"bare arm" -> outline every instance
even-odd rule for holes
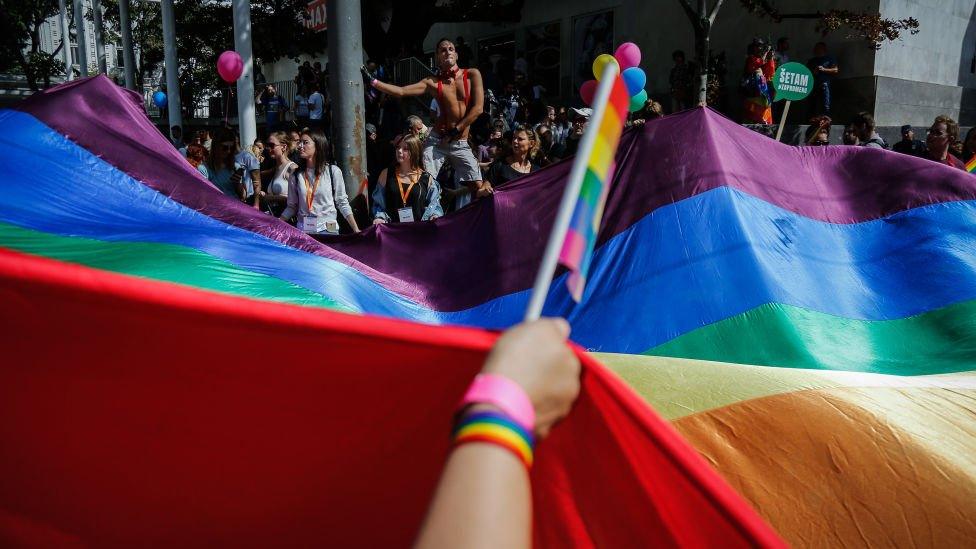
[[[445,467],[426,521],[416,545],[420,548],[466,547],[471,548],[529,548],[531,544],[531,497],[529,476],[524,465],[510,451],[488,444],[465,444],[452,452]]]
[[[396,97],[407,97],[424,95],[428,89],[430,80],[426,79],[403,87],[375,80],[371,83],[373,87],[382,93]]]
[[[509,451],[486,442],[466,443],[451,452],[415,546],[422,548],[460,547],[497,548],[531,547],[531,501],[530,478],[524,464]],[[536,412],[536,437],[541,438],[548,434],[552,425],[567,414],[580,389],[580,363],[564,341],[569,333],[569,325],[562,319],[544,319],[509,329],[496,343],[481,372],[505,376],[520,385],[529,397]]]
[[[468,73],[471,81],[471,87],[470,92],[473,97],[472,103],[465,117],[457,124],[457,128],[462,132],[473,123],[482,114],[484,105],[484,95],[482,78],[480,72],[476,69],[470,69]]]
[[[255,199],[254,206],[255,209],[260,209],[260,201],[262,189],[261,176],[260,170],[251,171],[253,190]]]

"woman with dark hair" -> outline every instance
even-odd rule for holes
[[[541,125],[536,130],[538,141],[538,147],[535,155],[533,159],[535,163],[540,167],[546,167],[558,159],[553,157],[554,140],[552,131],[549,126]]]
[[[206,168],[208,172],[208,179],[227,196],[239,198],[234,185],[231,180],[234,169],[234,151],[235,139],[232,134],[225,133],[217,136],[206,162]]]
[[[308,234],[338,234],[339,230],[337,215],[341,213],[355,233],[359,231],[346,192],[341,170],[329,161],[329,145],[325,135],[319,130],[305,130],[301,133],[298,149],[304,168],[295,172],[289,184],[287,206],[279,218],[286,220],[297,214],[297,227]]]
[[[539,142],[535,132],[527,128],[518,128],[512,133],[510,154],[501,159],[494,162],[490,167],[488,173],[488,179],[493,188],[539,169],[532,161],[538,150]]]
[[[423,144],[419,138],[413,135],[408,135],[398,142],[395,152],[395,164],[380,173],[372,195],[374,224],[433,220],[444,214],[440,203],[440,189],[436,180],[424,170],[423,155]]]

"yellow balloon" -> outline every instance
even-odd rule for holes
[[[595,78],[599,80],[600,79],[605,68],[608,63],[612,63],[617,66],[619,72],[619,64],[612,54],[600,54],[594,61],[592,67]]]

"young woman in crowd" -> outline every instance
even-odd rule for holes
[[[209,179],[209,174],[205,165],[206,155],[206,150],[201,144],[192,144],[187,147],[187,153],[186,157],[191,166],[192,166],[200,172],[204,177]]]
[[[965,171],[965,163],[949,153],[949,146],[959,138],[959,125],[955,120],[945,115],[941,115],[936,117],[928,132],[926,141],[927,151],[924,158],[950,166]]]
[[[372,195],[374,224],[433,220],[443,215],[440,199],[440,189],[437,182],[424,168],[422,153],[424,143],[415,135],[407,135],[398,142],[395,149],[394,165],[381,171]]]
[[[537,170],[538,166],[534,165],[532,160],[535,155],[539,145],[538,138],[533,130],[526,128],[519,128],[513,132],[511,143],[511,151],[505,158],[495,161],[489,169],[488,179],[492,186],[495,187]]]
[[[254,156],[258,159],[259,163],[264,161],[264,145],[259,138],[255,138],[255,139],[249,150]]]
[[[262,199],[270,213],[276,217],[280,216],[286,208],[289,191],[289,182],[298,167],[288,156],[288,145],[285,132],[279,131],[271,134],[267,141],[266,150],[270,158],[275,161],[273,172],[269,178],[270,182]]]
[[[295,172],[289,184],[287,206],[278,218],[286,220],[297,214],[297,227],[308,234],[339,234],[338,216],[341,213],[355,233],[359,230],[347,197],[341,170],[329,161],[329,145],[324,133],[316,129],[303,131],[298,146],[303,168]]]
[[[233,135],[228,134],[219,136],[213,144],[206,162],[209,180],[219,189],[228,196],[239,198],[238,194],[231,180],[234,168],[234,160],[233,149],[235,142]]]
[[[545,167],[559,159],[554,157],[554,140],[552,131],[550,127],[545,125],[540,125],[536,131],[538,142],[538,148],[533,159],[536,165],[540,167]]]

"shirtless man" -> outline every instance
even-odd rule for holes
[[[438,119],[429,134],[423,152],[425,169],[436,177],[445,160],[450,161],[456,173],[456,178],[478,197],[492,193],[490,184],[483,182],[479,165],[467,141],[471,125],[483,111],[483,87],[481,73],[476,69],[460,69],[457,64],[458,58],[454,43],[445,38],[437,43],[435,55],[440,69],[440,74],[403,87],[381,82],[364,66],[362,70],[374,89],[395,97],[421,96],[427,93],[434,96],[440,108]],[[459,200],[458,207],[470,202],[470,194],[465,195],[466,200]]]

